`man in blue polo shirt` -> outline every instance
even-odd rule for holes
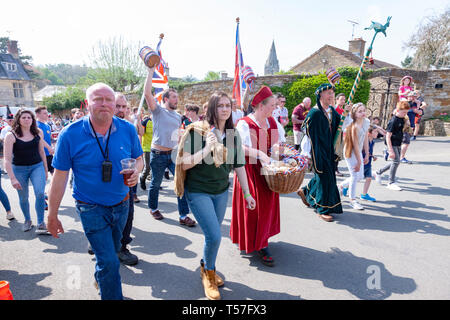
[[[119,269],[120,264],[117,254],[121,246],[122,232],[127,220],[129,203],[129,187],[138,184],[139,172],[143,169],[142,151],[136,131],[132,124],[114,116],[115,108],[115,100],[114,91],[104,83],[97,83],[87,89],[86,96],[90,115],[64,128],[59,137],[53,161],[54,173],[49,200],[48,230],[54,237],[58,238],[58,233],[64,233],[62,225],[58,218],[58,210],[65,191],[69,169],[73,170],[74,179],[73,196],[76,201],[76,210],[79,215],[87,238],[96,256],[96,264],[95,279],[98,284],[102,299],[123,299]],[[120,161],[125,158],[136,158],[136,168],[125,186]]]
[[[49,115],[46,106],[39,106],[35,109],[36,119],[36,123],[39,128],[43,131],[44,143],[44,149],[47,161],[48,172],[53,175],[54,169],[52,165],[52,161],[54,152],[51,141],[51,127],[47,124],[49,119]],[[48,209],[47,204],[47,193],[45,193],[45,198],[46,210]]]
[[[43,131],[44,143],[44,150],[46,155],[47,161],[48,171],[53,175],[53,168],[51,164],[54,152],[54,151],[51,145],[51,127],[47,124],[49,116],[46,106],[40,106],[35,109],[36,119],[37,126]]]

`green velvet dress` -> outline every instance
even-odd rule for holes
[[[303,124],[305,131],[311,142],[311,151],[312,169],[315,175],[310,181],[308,185],[302,188],[308,202],[316,211],[319,214],[338,214],[343,212],[342,209],[340,195],[336,183],[335,169],[334,164],[336,157],[333,144],[334,137],[340,121],[340,116],[332,107],[331,122],[321,107],[315,106],[308,114]]]

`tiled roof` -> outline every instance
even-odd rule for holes
[[[358,65],[361,65],[363,59],[355,55],[349,51],[345,50],[329,45],[324,45],[324,46],[302,61],[290,69],[292,70],[298,67],[307,60],[313,57],[322,51],[326,50],[327,48],[332,50],[340,54],[350,60],[354,62]],[[365,66],[369,69],[392,68],[399,68],[398,66],[382,61],[375,59],[374,60],[374,64],[372,65],[367,64],[369,65]]]
[[[34,100],[37,101],[43,101],[44,98],[53,96],[53,95],[64,91],[68,88],[67,87],[58,85],[48,85],[46,86],[40,90],[34,93],[33,94]]]
[[[30,79],[23,66],[20,60],[15,59],[11,54],[0,54],[0,79],[21,80],[30,80]],[[14,71],[8,70],[7,66],[6,68],[7,63],[14,64],[16,65],[16,70]]]

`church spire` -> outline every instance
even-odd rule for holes
[[[279,63],[277,57],[274,41],[275,40],[273,40],[269,56],[265,64],[264,73],[264,75],[272,75],[278,72],[279,72]]]

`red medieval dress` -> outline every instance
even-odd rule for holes
[[[261,164],[259,159],[256,164],[251,164],[247,155],[245,167],[250,193],[256,201],[256,206],[254,210],[250,210],[245,206],[247,205],[237,175],[234,176],[234,182],[232,204],[232,215],[230,233],[232,242],[238,244],[240,250],[244,250],[248,253],[260,250],[268,246],[268,239],[280,232],[280,217],[279,194],[272,191],[268,188],[265,178],[261,174]],[[240,120],[245,122],[249,125],[252,147],[265,152],[271,148],[273,144],[278,143],[278,130],[276,122],[273,117],[268,117],[269,127],[267,130],[260,128],[250,117],[246,116]]]

